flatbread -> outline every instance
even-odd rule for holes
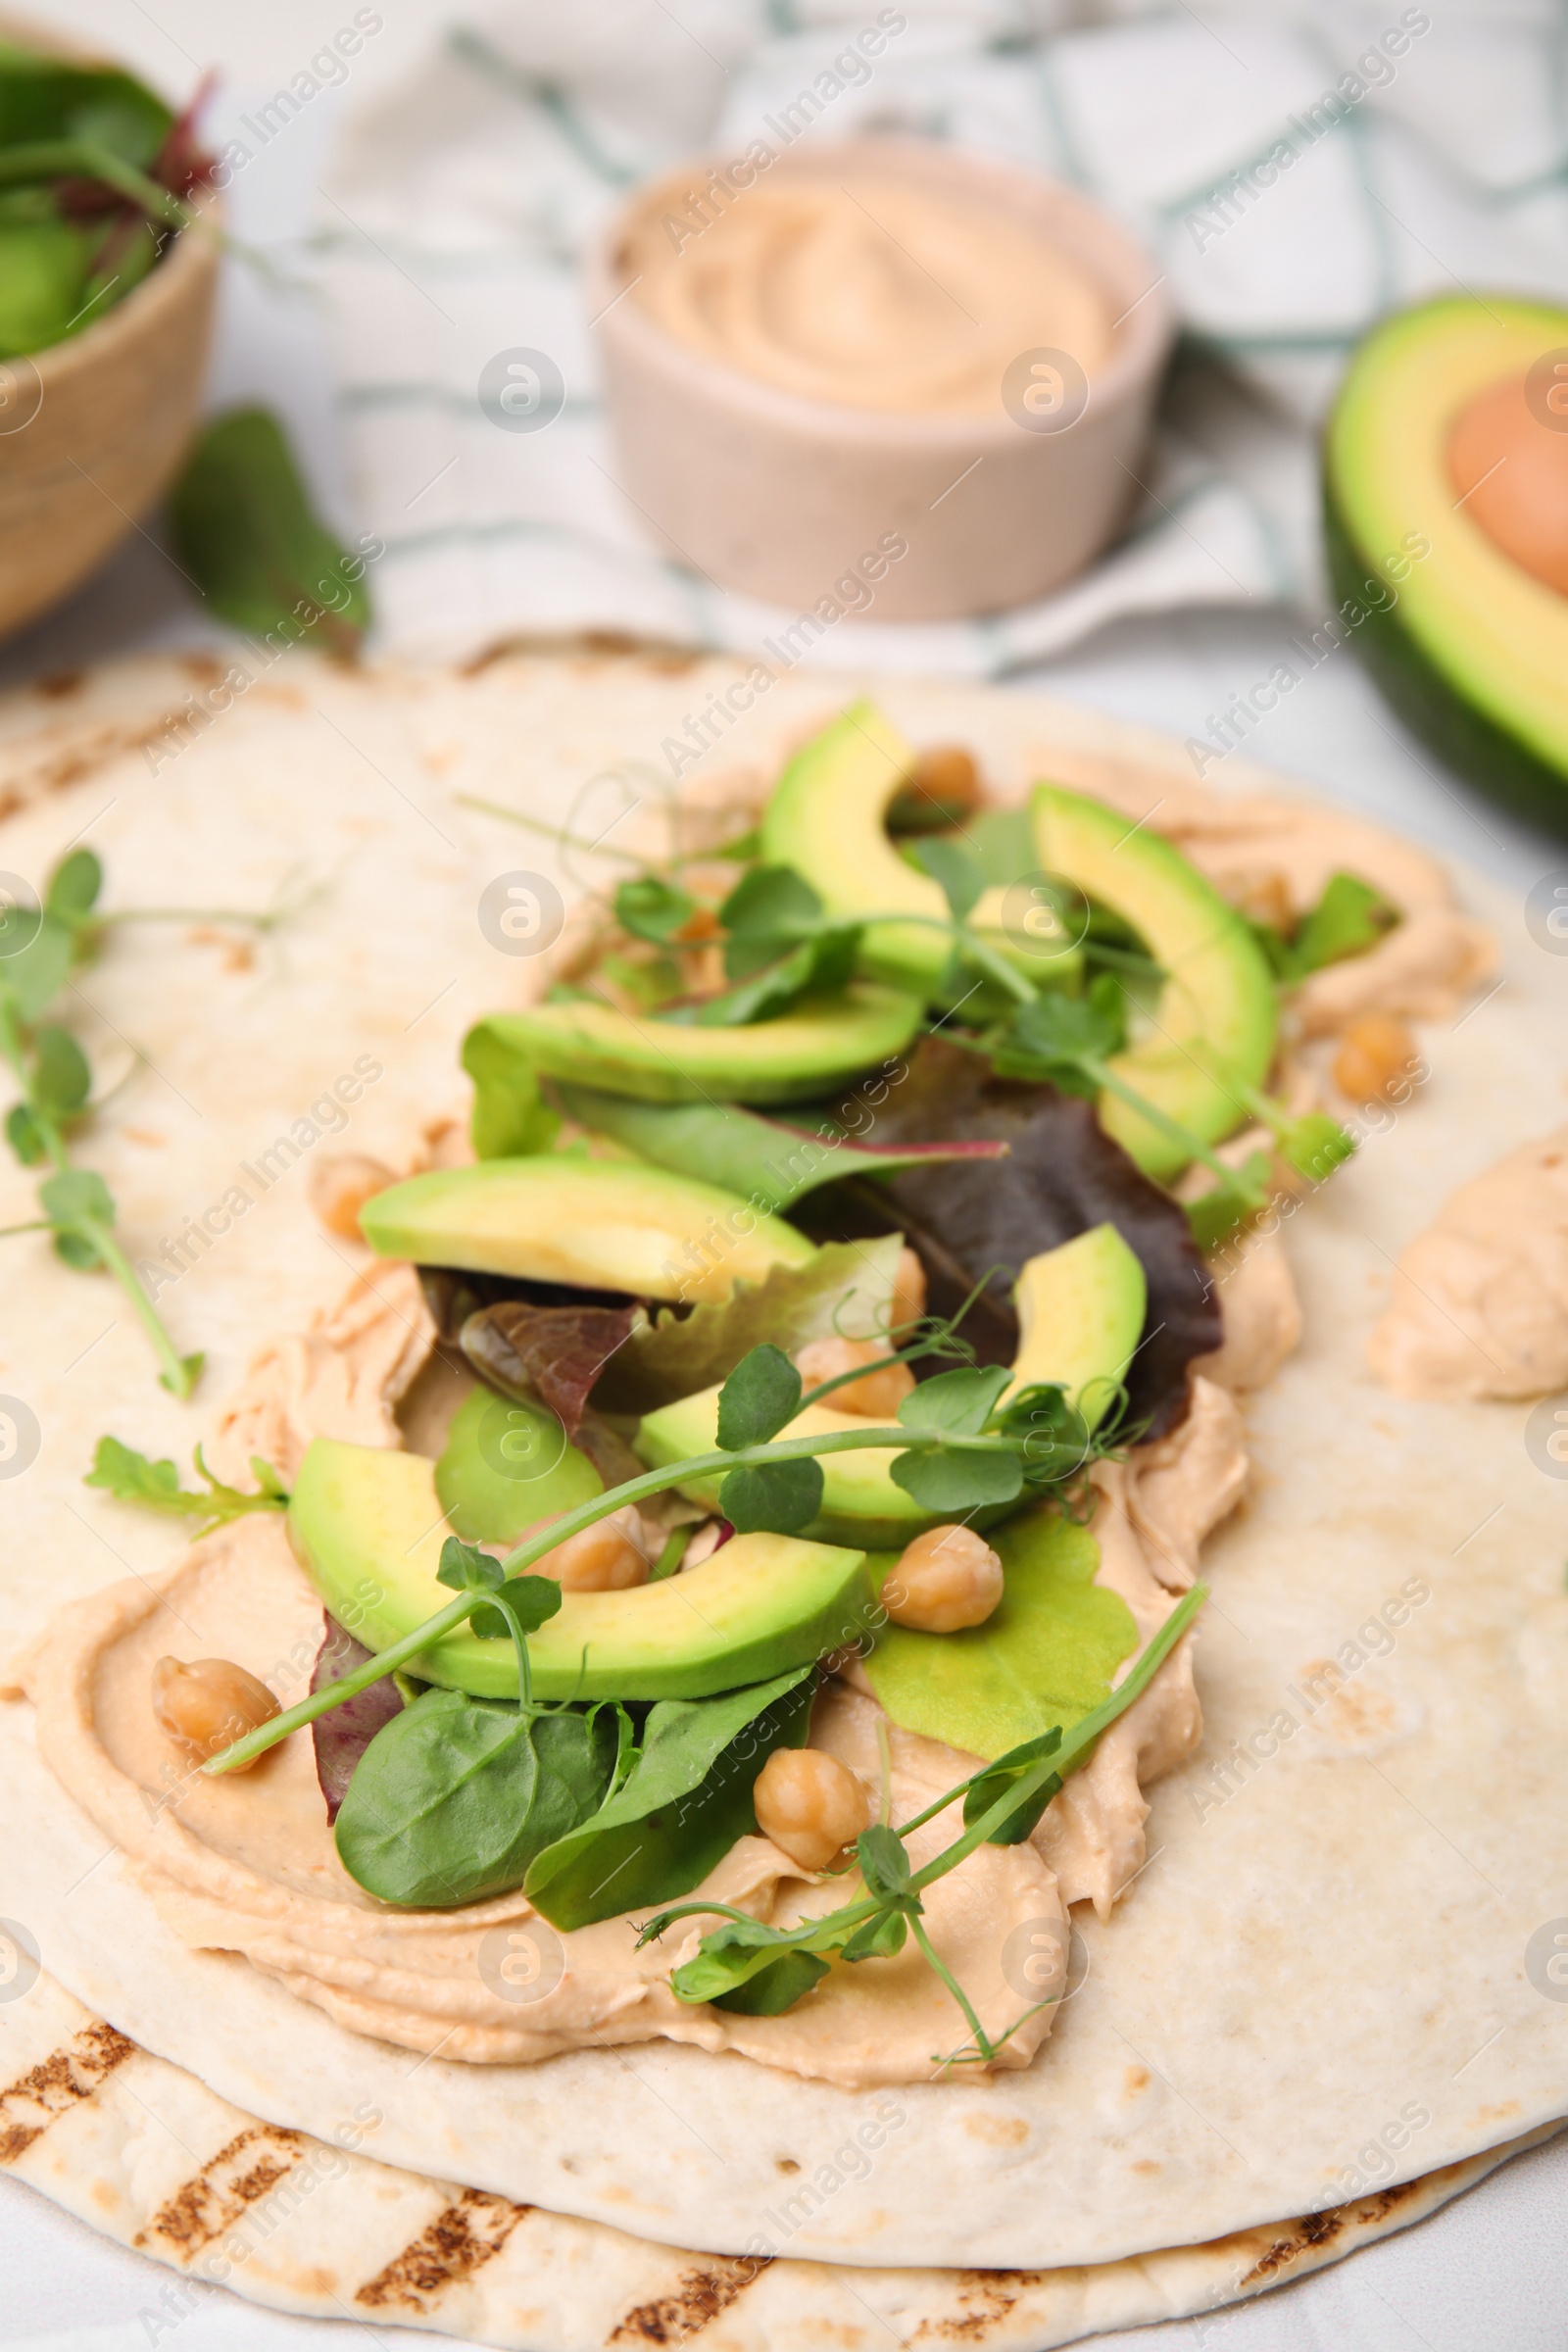
[[[874,2352],[886,2342],[980,2345],[992,2352],[1045,2352],[1092,2334],[1202,2313],[1293,2281],[1434,2212],[1514,2155],[1555,2134],[1549,2126],[1396,2187],[1374,2190],[1342,2207],[1215,2241],[1099,2266],[1055,2271],[858,2270],[786,2258],[722,2257],[649,2243],[604,2224],[570,2219],[375,2161],[359,2151],[372,2135],[349,2126],[342,2145],[278,2128],[233,2106],[192,2076],[138,2047],[44,1975],[24,2001],[0,2012],[0,2166],[108,2236],[178,2272],[186,2282],[166,2309],[172,2326],[217,2285],[289,2314],[420,2328],[519,2352],[618,2352],[701,2341],[702,2352]]]
[[[251,2116],[329,2141],[367,2098],[380,2110],[376,2159],[493,2196],[735,2257],[783,2237],[790,2257],[894,2271],[910,2263],[1060,2270],[1225,2237],[1466,2160],[1568,2113],[1568,2029],[1525,1955],[1562,1907],[1568,1661],[1559,1495],[1524,1448],[1524,1405],[1410,1405],[1372,1385],[1361,1354],[1399,1251],[1455,1184],[1549,1121],[1568,1011],[1568,968],[1534,950],[1498,893],[1467,877],[1464,897],[1504,931],[1504,990],[1423,1039],[1435,1076],[1290,1230],[1307,1318],[1303,1349],[1248,1408],[1257,1476],[1251,1506],[1212,1544],[1199,1671],[1207,1727],[1200,1756],[1153,1790],[1150,1865],[1107,1924],[1082,1926],[1090,1974],[1036,2066],[1001,2083],[914,2085],[867,2179],[802,2195],[867,2113],[867,2100],[688,2049],[581,2054],[521,2071],[422,2063],[345,2034],[235,1960],[176,1945],[104,1841],[36,1763],[26,1708],[0,1707],[9,1817],[0,1837],[0,1906],[36,1937],[47,1972],[120,2031]],[[621,801],[673,790],[667,746],[738,672],[730,664],[515,655],[473,674],[339,674],[300,657],[249,688],[169,759],[163,713],[201,679],[187,664],[143,664],[88,679],[74,698],[28,694],[0,707],[0,863],[33,874],[82,831],[107,859],[110,904],[256,905],[306,871],[327,888],[235,970],[223,940],[126,929],[81,985],[83,1022],[108,1074],[132,1039],[149,1067],[84,1150],[114,1185],[136,1254],[157,1252],[368,1052],[383,1066],[343,1135],[310,1145],[160,1299],[182,1347],[206,1346],[211,1365],[198,1406],[164,1396],[117,1293],[61,1269],[31,1238],[9,1243],[5,1387],[38,1415],[39,1458],[7,1488],[0,1628],[20,1643],[70,1594],[168,1560],[172,1534],[76,1484],[100,1431],[183,1460],[253,1347],[336,1295],[352,1253],[320,1231],[304,1199],[312,1153],[346,1148],[405,1160],[424,1119],[465,1104],[455,1049],[467,1019],[522,994],[476,913],[484,887],[519,869],[576,887],[551,843],[460,805],[469,791],[597,831]],[[1192,778],[1169,740],[1033,698],[894,680],[874,690],[916,740],[968,742],[1003,792],[1042,774],[1149,796]],[[853,689],[794,675],[777,681],[690,775],[728,770],[756,787]],[[0,1218],[29,1214],[28,1180],[8,1170]],[[1346,1687],[1313,1704],[1311,1674],[1336,1658]],[[1280,782],[1228,760],[1227,790]]]

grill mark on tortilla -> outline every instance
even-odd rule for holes
[[[139,2248],[160,2237],[189,2261],[285,2180],[301,2159],[307,2145],[304,2135],[292,2130],[258,2123],[246,2129],[210,2158],[198,2174],[175,2190],[132,2242]],[[243,2172],[232,2172],[240,2158],[255,2149],[255,2158]]]
[[[514,2230],[533,2208],[470,2188],[438,2215],[422,2233],[354,2294],[355,2304],[371,2309],[394,2305],[420,2313],[434,2308],[447,2288],[464,2281],[502,2250]]]
[[[104,2021],[94,2021],[0,2093],[0,2166],[13,2164],[40,2137],[54,2120],[94,2095],[108,2076],[136,2051],[136,2045]],[[42,2111],[42,2122],[11,2120],[12,2103]]]
[[[983,2306],[939,2319],[922,2321],[909,2343],[925,2340],[977,2343],[1007,2318],[1024,2292],[1047,2278],[1050,2274],[1035,2270],[1006,2269],[994,2271],[974,2270],[958,2272],[954,2284],[961,2301],[977,2296]]]
[[[1237,2290],[1276,2278],[1302,2254],[1327,2246],[1349,2225],[1376,2229],[1402,2205],[1410,2201],[1424,2185],[1419,2178],[1374,2192],[1350,2204],[1304,2216],[1290,2226],[1295,2235],[1278,2237],[1238,2283]]]
[[[772,2261],[773,2256],[717,2258],[707,2267],[683,2273],[673,2293],[632,2308],[611,2331],[607,2343],[677,2344],[700,2332],[731,2307]]]

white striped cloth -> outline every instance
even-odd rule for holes
[[[881,0],[515,0],[454,24],[410,83],[347,120],[322,194],[317,235],[362,521],[387,543],[374,574],[383,651],[463,654],[507,634],[618,630],[750,652],[791,616],[713,588],[655,554],[617,486],[576,266],[581,242],[635,180],[700,145],[736,147],[808,89],[822,103],[808,139],[882,130],[949,138],[1068,177],[1124,218],[1156,254],[1184,320],[1182,351],[1143,477],[1148,491],[1119,543],[1081,580],[1045,602],[971,624],[848,624],[821,637],[808,661],[997,675],[1048,656],[1115,615],[1186,606],[1300,600],[1318,592],[1314,432],[1348,349],[1389,306],[1457,286],[1568,296],[1568,19],[1550,0],[1316,1],[1309,11],[1188,5],[1054,32],[1052,0],[899,0],[900,29],[862,79],[831,63]],[[542,349],[564,376],[565,408],[546,431],[503,432],[479,409],[477,378],[496,353]]]

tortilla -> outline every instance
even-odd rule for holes
[[[790,2258],[892,2270],[912,2263],[1059,2270],[1211,2240],[1337,2204],[1367,2185],[1440,2171],[1568,2112],[1568,2046],[1526,1952],[1561,1907],[1568,1659],[1557,1496],[1523,1446],[1523,1404],[1407,1404],[1373,1385],[1362,1356],[1399,1251],[1454,1187],[1544,1124],[1539,1078],[1559,1064],[1568,974],[1522,940],[1499,893],[1467,879],[1464,897],[1507,942],[1504,992],[1422,1035],[1434,1076],[1289,1230],[1306,1319],[1302,1348],[1247,1407],[1257,1473],[1252,1502],[1204,1551],[1214,1592],[1198,1658],[1206,1730],[1199,1756],[1153,1788],[1149,1866],[1108,1921],[1080,1924],[1090,1971],[1037,2063],[1000,2082],[913,2085],[866,2179],[805,2194],[875,2100],[699,2050],[584,2051],[520,2071],[422,2063],[348,2034],[229,1957],[187,1952],[35,1758],[26,1709],[0,1707],[0,1744],[11,1791],[0,1905],[36,1937],[48,1973],[138,2043],[245,2112],[330,2142],[366,2099],[381,2110],[375,2159],[479,2192],[736,2258],[777,2244],[783,2191]],[[210,1349],[202,1401],[182,1408],[160,1392],[118,1298],[26,1239],[9,1243],[6,1386],[38,1415],[42,1449],[10,1492],[0,1624],[20,1643],[69,1595],[168,1563],[170,1533],[76,1486],[100,1432],[183,1459],[254,1347],[337,1295],[353,1253],[320,1230],[304,1200],[313,1152],[351,1148],[405,1165],[423,1121],[465,1107],[455,1045],[468,1019],[522,993],[475,915],[484,888],[518,870],[575,887],[551,843],[458,805],[466,790],[600,830],[622,801],[674,789],[664,748],[736,673],[728,664],[511,656],[473,675],[353,676],[283,662],[167,756],[161,714],[201,673],[156,663],[84,685],[74,730],[70,698],[17,697],[0,715],[4,863],[36,872],[84,827],[109,866],[108,904],[257,905],[304,858],[327,889],[243,962],[232,938],[126,931],[81,986],[86,1006],[149,1052],[149,1069],[88,1148],[116,1190],[137,1255],[152,1255],[238,1184],[256,1196],[159,1298],[181,1346]],[[875,690],[915,740],[967,742],[1002,794],[1046,771],[1142,809],[1193,789],[1179,745],[1034,699],[899,682]],[[752,791],[847,697],[842,683],[783,677],[705,761]],[[366,1053],[383,1068],[336,1138],[302,1140],[334,1078]],[[29,1214],[30,1186],[13,1171],[0,1211]],[[1234,760],[1227,788],[1280,788]]]
[[[1042,2352],[1101,2332],[1201,2313],[1295,2280],[1434,2212],[1514,2155],[1555,2134],[1550,2125],[1394,2188],[1374,2189],[1327,2212],[1133,2260],[1057,2272],[857,2271],[788,2258],[724,2257],[651,2244],[603,2224],[569,2219],[386,2165],[360,2151],[373,2134],[351,2125],[340,2142],[322,2142],[245,2114],[183,2071],[140,2049],[44,1975],[28,1999],[0,2014],[0,2166],[109,2236],[179,2272],[183,2284],[165,2290],[153,2321],[173,2328],[218,2284],[288,2313],[421,2328],[522,2352],[608,2352],[701,2340],[705,2352],[872,2352],[886,2340],[970,2343],[997,2352]],[[149,2113],[169,2128],[149,2135]]]

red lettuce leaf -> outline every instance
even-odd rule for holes
[[[489,1385],[519,1400],[540,1403],[561,1421],[569,1441],[576,1441],[594,1383],[644,1317],[637,1306],[610,1307],[594,1304],[537,1305],[523,1298],[487,1305],[468,1315],[462,1327],[460,1345],[470,1365]]]
[[[404,1701],[391,1675],[352,1696],[311,1725],[317,1775],[326,1805],[329,1824],[335,1821],[357,1765],[375,1735],[403,1709]],[[373,1653],[359,1642],[329,1614],[324,1617],[323,1638],[313,1671],[310,1688],[313,1694],[368,1662]]]
[[[1131,1416],[1156,1437],[1181,1419],[1186,1406],[1188,1363],[1219,1347],[1223,1334],[1220,1304],[1180,1204],[1151,1181],[1100,1127],[1091,1102],[1046,1085],[998,1079],[982,1055],[938,1038],[926,1038],[909,1058],[907,1077],[891,1088],[877,1114],[878,1141],[955,1136],[1004,1140],[1011,1148],[1004,1160],[904,1170],[874,1184],[858,1179],[826,1189],[798,1204],[793,1219],[820,1238],[849,1240],[900,1226],[926,1267],[931,1311],[951,1315],[982,1275],[991,1281],[960,1328],[982,1363],[1011,1363],[1019,1333],[1009,1292],[1023,1262],[1104,1221],[1114,1224],[1144,1266],[1150,1294],[1145,1338],[1127,1376]]]

